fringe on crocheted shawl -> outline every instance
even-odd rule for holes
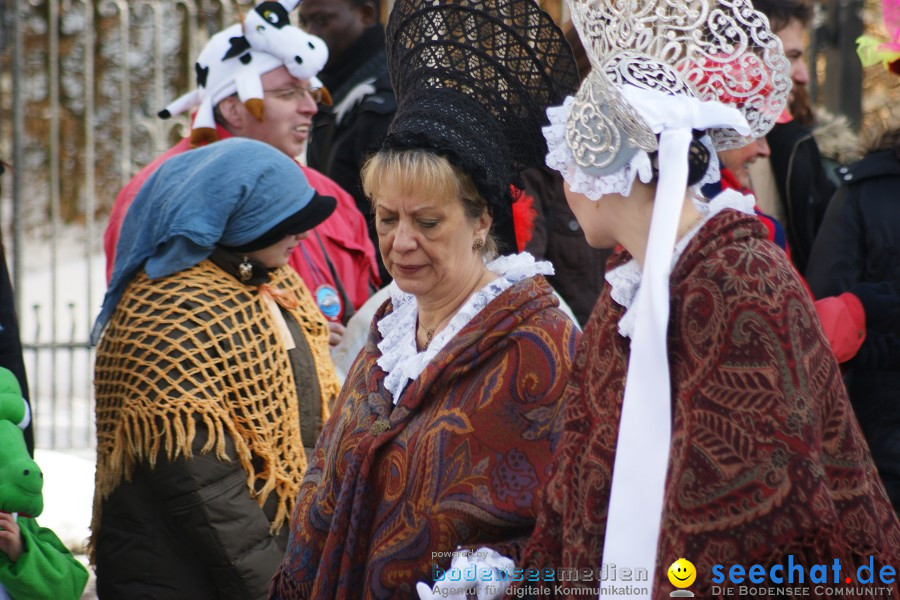
[[[172,276],[151,281],[143,272],[130,283],[98,346],[95,374],[97,441],[97,464],[92,536],[98,532],[101,504],[123,480],[129,480],[139,462],[154,467],[159,459],[191,458],[197,426],[205,427],[210,434],[200,453],[214,452],[221,460],[229,460],[225,453],[226,435],[233,440],[237,457],[247,475],[247,487],[261,507],[273,492],[279,500],[271,531],[278,532],[290,516],[307,463],[301,438],[296,388],[288,354],[260,288],[242,285],[208,260]],[[329,330],[309,293],[293,270],[284,267],[272,273],[269,294],[292,315],[306,335],[321,391],[323,422],[327,419],[331,403],[340,390],[328,349]]]

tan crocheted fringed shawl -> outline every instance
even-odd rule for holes
[[[97,445],[97,462],[92,537],[99,531],[101,502],[124,480],[129,480],[137,463],[154,465],[159,458],[192,457],[192,443],[199,423],[210,432],[201,453],[213,452],[225,461],[225,436],[230,436],[247,477],[247,486],[261,507],[273,491],[279,499],[271,530],[276,533],[290,517],[300,483],[307,465],[300,433],[296,388],[291,366],[278,326],[264,300],[266,293],[291,313],[305,333],[314,360],[322,399],[321,411],[323,423],[340,388],[329,353],[327,325],[299,277],[288,266],[275,271],[266,287],[243,286],[208,260],[169,277],[150,281],[142,271],[128,286],[98,346],[95,373]]]

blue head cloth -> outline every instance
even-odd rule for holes
[[[99,314],[91,333],[91,342],[96,343],[128,284],[142,268],[150,278],[164,277],[196,265],[208,257],[217,245],[240,246],[253,241],[287,218],[306,208],[316,196],[301,169],[287,156],[268,144],[244,138],[231,138],[175,156],[168,160],[144,183],[127,212],[120,233],[112,277]],[[310,229],[323,220],[316,214],[311,214]]]

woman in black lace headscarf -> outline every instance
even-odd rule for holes
[[[532,0],[429,2],[402,0],[395,4],[387,30],[389,68],[400,106],[383,148],[363,167],[363,186],[373,204],[381,254],[392,277],[391,298],[375,315],[366,344],[351,369],[300,490],[288,552],[273,585],[272,598],[415,598],[415,584],[449,565],[457,545],[520,539],[530,531],[536,491],[549,474],[546,467],[556,438],[552,423],[571,366],[578,330],[560,310],[544,275],[553,269],[527,255],[502,256],[515,251],[511,188],[521,169],[541,163],[546,148],[540,133],[546,108],[577,87],[577,68],[561,32]]]

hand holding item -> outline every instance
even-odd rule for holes
[[[431,589],[425,582],[419,582],[416,587],[420,600],[433,600],[440,599],[463,600],[473,597],[479,600],[495,600],[503,596],[509,584],[514,565],[513,561],[491,549],[481,547],[473,553],[459,549],[455,554],[450,568],[439,577]]]
[[[16,563],[21,555],[23,550],[22,536],[17,522],[13,514],[4,512],[0,512],[0,551],[6,554],[14,564]]]

